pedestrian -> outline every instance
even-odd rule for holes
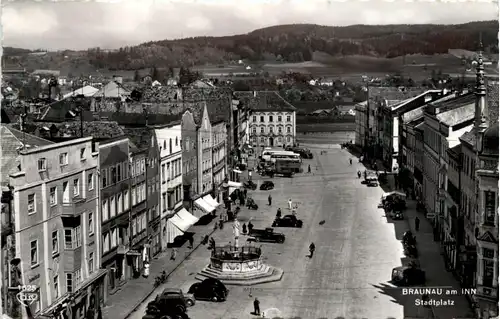
[[[281,218],[282,215],[281,208],[278,208],[276,216],[276,218],[279,218],[277,219]]]
[[[187,248],[191,249],[193,248],[194,240],[193,236],[190,236],[188,240],[189,242],[189,247]]]
[[[224,226],[224,223],[221,219],[219,222],[219,228],[222,230]]]
[[[358,170],[357,175],[358,175],[358,179],[362,178],[361,177],[361,171]]]
[[[215,241],[213,237],[211,237],[210,240],[210,247],[213,249],[215,249]]]
[[[268,197],[268,205],[271,206],[272,204],[272,197],[270,194]]]
[[[251,222],[252,221],[249,221],[248,226],[248,232],[251,233],[254,226],[253,225]]]
[[[256,315],[260,315],[260,302],[257,297],[256,297],[254,301],[254,314]]]
[[[313,243],[311,243],[309,247],[309,249],[310,253],[309,258],[312,258],[315,250],[315,244]]]
[[[243,192],[244,196],[245,200],[247,196],[247,189],[245,188]]]
[[[288,203],[288,209],[291,210],[292,210],[292,200],[293,199],[289,198]]]
[[[349,159],[350,165],[352,165],[352,158]]]
[[[171,257],[170,259],[175,261],[177,254],[177,248],[173,248],[172,252],[171,253]]]
[[[309,163],[308,168],[308,172],[310,175],[311,171],[311,168]]]
[[[97,319],[102,319],[102,311],[100,305],[98,308],[97,315]]]
[[[242,232],[245,236],[247,233],[247,227],[245,223],[242,225]]]
[[[209,240],[209,236],[207,235],[205,235],[201,243],[204,245],[205,245],[207,244]]]
[[[216,231],[218,228],[218,223],[216,222],[215,221],[213,230]]]
[[[420,219],[417,217],[419,216],[415,217],[415,229],[418,233],[420,224]]]

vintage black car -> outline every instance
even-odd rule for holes
[[[167,288],[161,293],[156,296],[155,300],[148,303],[146,310],[146,315],[142,318],[170,318],[174,319],[181,318],[187,318],[185,314],[187,310],[187,307],[194,305],[195,301],[193,296],[189,294],[184,294],[181,289],[177,289]]]
[[[252,181],[247,181],[243,183],[243,186],[248,189],[253,190],[255,190],[257,188],[257,184]]]
[[[188,293],[193,294],[196,300],[207,300],[215,302],[221,302],[226,300],[228,294],[228,290],[222,282],[216,279],[212,278],[208,278],[200,282],[196,283],[192,285],[189,289]]]
[[[262,183],[260,187],[260,190],[270,190],[274,189],[274,183],[271,181],[266,181]]]
[[[285,148],[285,151],[290,151],[298,154],[302,157],[300,158],[308,159],[312,159],[313,157],[313,155],[311,151],[307,149],[304,148],[294,147],[289,146]]]
[[[392,272],[391,280],[393,284],[403,286],[424,285],[426,281],[425,273],[426,272],[415,266],[401,266],[393,269]]]
[[[250,241],[263,242],[284,243],[285,239],[285,235],[281,233],[274,232],[273,228],[268,228],[264,229],[253,229],[249,232],[248,236],[249,236],[247,240]]]
[[[301,228],[303,224],[302,220],[297,219],[295,215],[286,215],[281,218],[276,218],[273,223],[271,227],[290,227]]]

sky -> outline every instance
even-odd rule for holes
[[[90,47],[112,49],[128,45],[134,45],[150,41],[199,36],[220,36],[247,33],[259,28],[280,24],[307,23],[336,26],[343,26],[355,24],[455,24],[485,20],[498,20],[498,3],[494,2],[469,1],[451,2],[422,0],[411,2],[400,0],[389,1],[375,0],[346,0],[342,1],[292,0],[186,0],[182,1],[176,0],[116,0],[100,1],[93,2],[81,1],[60,1],[46,2],[24,1],[2,1],[2,25],[3,45],[22,48],[55,50],[66,49],[86,49]]]

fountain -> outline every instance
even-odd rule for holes
[[[225,284],[242,286],[247,285],[252,285],[270,282],[280,281],[283,275],[283,270],[263,263],[261,248],[251,245],[246,245],[242,247],[238,247],[233,245],[215,247],[212,251],[210,262],[195,278],[201,280],[208,278],[217,278]]]
[[[214,247],[211,254],[210,262],[195,278],[201,280],[208,278],[217,278],[225,284],[234,285],[252,285],[276,281],[280,281],[283,276],[283,270],[279,268],[264,264],[262,261],[262,255],[261,248],[249,244],[239,248],[239,238],[241,226],[238,220],[235,219],[232,226],[234,238],[234,245],[230,244],[225,246]]]

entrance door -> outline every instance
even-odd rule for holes
[[[272,147],[274,146],[274,139],[275,138],[271,137],[269,139],[269,146]]]

